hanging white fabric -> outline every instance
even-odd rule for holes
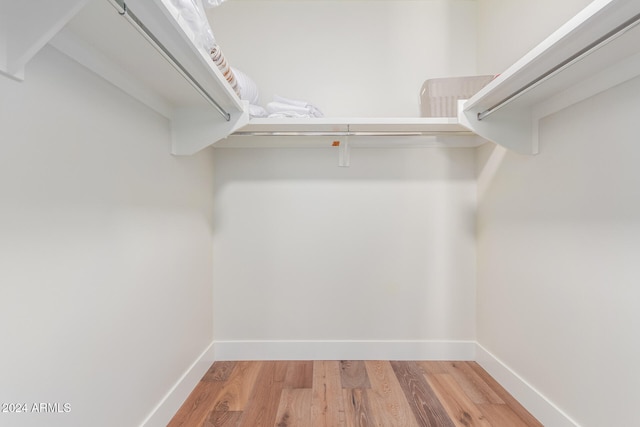
[[[227,0],[203,0],[205,7],[209,8],[216,7],[220,5]]]
[[[192,39],[197,46],[203,48],[209,52],[215,44],[215,39],[206,16],[201,0],[170,0],[173,5],[176,9],[178,13],[177,19],[186,23],[186,26],[192,31]]]

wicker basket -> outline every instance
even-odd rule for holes
[[[457,106],[458,100],[464,99],[468,99],[476,93],[493,79],[493,75],[478,76],[428,79],[423,84],[420,94],[420,108],[422,117],[457,117]]]

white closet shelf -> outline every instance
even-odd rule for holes
[[[466,102],[461,103],[459,116],[460,122],[485,138],[521,154],[534,154],[538,152],[538,123],[540,119],[625,81],[640,75],[640,15],[640,0],[596,0]]]
[[[214,144],[219,147],[320,146],[327,145],[377,147],[415,146],[472,147],[489,139],[518,153],[535,154],[538,150],[538,123],[540,119],[640,74],[640,0],[596,0],[466,102],[460,101],[458,118],[336,118],[299,120],[257,119],[249,121],[247,105],[238,98],[205,51],[197,47],[171,13],[167,0],[130,1],[125,12],[123,0],[0,1],[0,73],[16,80],[23,79],[29,61],[48,43],[171,120],[172,153],[188,155]]]
[[[341,142],[347,141],[351,147],[388,147],[411,146],[436,147],[474,147],[487,142],[459,123],[457,118],[417,118],[293,118],[289,119],[271,118],[252,118],[247,125],[239,129],[226,139],[216,143],[215,147],[319,147],[334,146]]]
[[[172,153],[177,154],[192,154],[212,144],[248,122],[247,108],[234,92],[205,50],[197,47],[174,17],[164,0],[131,1],[125,4],[124,0],[64,0],[53,2],[43,0],[0,2],[0,11],[8,25],[0,30],[0,53],[0,72],[18,80],[24,78],[24,70],[30,60],[48,43],[170,120],[172,137]]]

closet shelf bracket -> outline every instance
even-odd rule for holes
[[[84,7],[88,0],[60,0],[56,1],[39,1],[35,2],[15,1],[0,1],[0,74],[18,81],[24,80],[25,67],[34,56]]]
[[[350,155],[349,136],[347,135],[340,139],[333,142],[333,146],[337,147],[338,151],[338,167],[350,167]]]
[[[459,105],[458,121],[481,137],[501,145],[517,153],[528,155],[537,154],[539,149],[539,124],[542,119],[563,109],[640,75],[640,2],[627,0],[595,0],[573,18],[483,88],[467,101]]]

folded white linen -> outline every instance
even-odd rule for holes
[[[283,111],[285,112],[272,113],[268,115],[268,118],[313,118],[314,116],[308,113],[299,113],[291,111]]]
[[[282,106],[284,105],[288,106],[289,109],[293,109],[293,111],[300,111],[304,110],[309,113],[313,117],[324,117],[323,113],[314,105],[306,101],[302,100],[297,100],[283,97],[278,95],[274,95],[274,103],[276,103],[277,107],[280,111],[284,111],[287,109]]]
[[[302,114],[313,114],[305,107],[273,101],[267,104],[266,108],[269,113],[288,112],[290,111]]]
[[[268,113],[263,107],[258,105],[250,104],[249,107],[249,114],[251,118],[264,118],[268,117]]]
[[[215,39],[205,13],[201,0],[171,0],[171,3],[175,9],[176,14],[173,14],[179,22],[183,22],[191,32],[190,37],[196,46],[203,48],[205,50],[209,50],[215,43]]]
[[[222,4],[222,3],[227,0],[204,0],[204,3],[205,7],[209,8],[216,7]]]

